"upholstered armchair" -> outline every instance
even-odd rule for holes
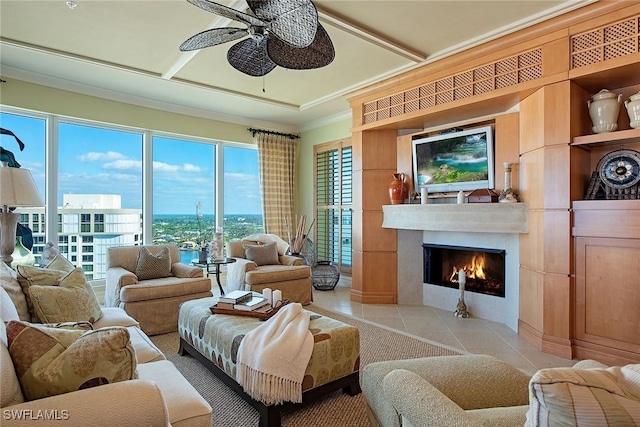
[[[105,307],[121,307],[140,323],[140,328],[148,335],[153,335],[177,331],[178,309],[180,304],[185,301],[212,296],[210,279],[205,277],[201,268],[180,263],[179,248],[175,245],[144,245],[142,246],[124,246],[107,248],[107,263],[105,301]]]
[[[487,355],[461,355],[378,362],[369,364],[363,369],[362,388],[370,413],[372,425],[388,427],[421,427],[434,426],[479,427],[484,426],[501,427],[522,426],[531,427],[557,425],[569,426],[590,425],[636,425],[640,420],[640,364],[609,368],[603,364],[593,360],[580,361],[571,367],[541,369],[531,377],[495,357]],[[615,420],[608,424],[604,420]]]
[[[237,239],[227,242],[227,256],[237,261],[227,265],[227,279],[226,283],[227,291],[242,289],[260,292],[265,288],[281,290],[283,298],[306,305],[312,302],[312,290],[311,271],[310,267],[304,264],[302,258],[286,255],[289,245],[283,240],[274,234],[255,234],[241,239]]]

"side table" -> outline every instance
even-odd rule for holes
[[[220,281],[220,266],[237,262],[235,258],[226,258],[218,260],[213,260],[208,257],[206,263],[201,262],[197,259],[191,260],[191,264],[198,267],[205,268],[207,273],[207,277],[209,277],[211,273],[215,273],[217,283],[219,287],[222,296],[224,295],[224,291]]]

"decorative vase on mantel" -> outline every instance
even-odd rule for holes
[[[405,183],[405,173],[393,173],[393,180],[388,187],[390,202],[392,205],[399,204],[403,204],[408,195],[408,189]]]
[[[592,131],[595,133],[602,133],[615,131],[618,127],[618,117],[622,96],[621,94],[616,94],[603,88],[601,91],[593,95],[591,100],[587,101],[590,116],[593,124]]]

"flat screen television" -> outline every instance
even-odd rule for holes
[[[450,132],[414,140],[412,144],[413,154],[413,173],[415,188],[418,192],[421,187],[427,187],[428,192],[437,192],[466,191],[480,189],[493,188],[494,171],[493,148],[493,137],[491,125],[467,130]]]

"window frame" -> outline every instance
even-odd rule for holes
[[[44,242],[52,241],[62,246],[60,239],[64,235],[68,246],[69,241],[67,233],[63,233],[63,214],[58,211],[59,145],[59,128],[61,123],[117,131],[142,134],[142,204],[141,208],[142,224],[142,239],[138,240],[136,235],[136,244],[152,244],[153,237],[153,137],[157,137],[177,139],[184,141],[208,144],[213,146],[216,154],[216,160],[214,176],[216,181],[215,185],[216,189],[214,196],[216,226],[223,226],[224,214],[224,169],[222,165],[223,158],[222,153],[225,147],[229,146],[257,151],[258,147],[254,144],[239,142],[233,142],[130,126],[121,125],[100,121],[45,113],[3,105],[0,105],[0,113],[20,116],[35,119],[44,120],[45,132],[44,150],[45,188],[39,190],[44,191],[45,207],[44,219],[40,230],[45,231]],[[88,224],[91,228],[91,232],[80,232],[79,234],[94,233],[95,224],[93,216]],[[70,251],[65,250],[65,255],[69,256]]]

